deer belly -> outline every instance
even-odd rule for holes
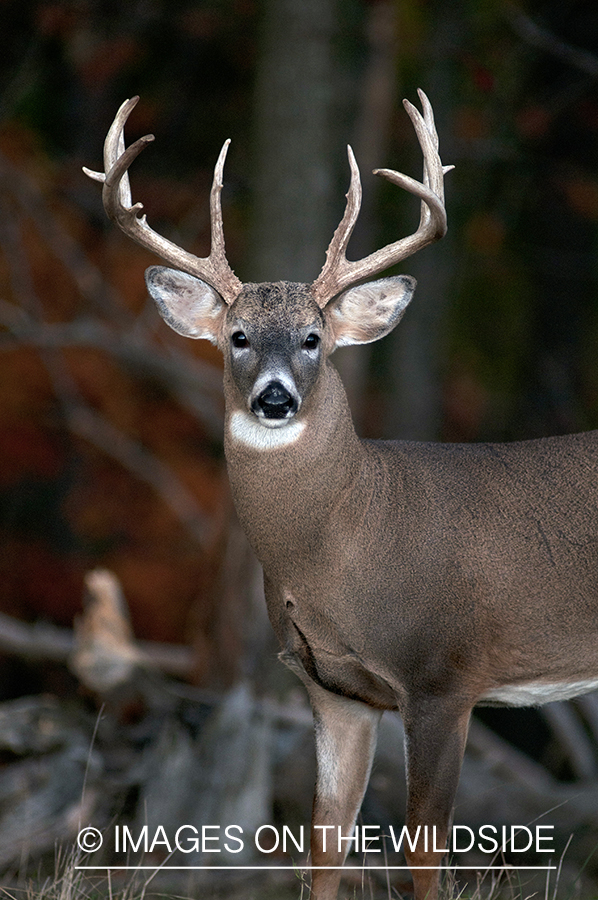
[[[533,682],[521,684],[504,685],[490,689],[478,701],[479,705],[502,705],[520,707],[537,706],[550,702],[566,700],[593,690],[598,689],[598,678],[594,678],[572,682],[551,683],[547,682]]]

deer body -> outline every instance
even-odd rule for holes
[[[293,352],[284,338],[294,327],[287,320],[289,292],[294,313],[310,302],[307,286],[267,286],[270,302],[262,305],[260,321],[270,347],[257,351],[260,362],[242,391],[232,350],[225,344],[225,450],[232,491],[240,521],[263,567],[269,616],[283,650],[281,657],[305,680],[314,710],[318,752],[318,774],[313,823],[350,831],[365,791],[375,746],[375,734],[381,710],[399,709],[406,727],[408,771],[408,826],[413,834],[418,825],[436,826],[444,841],[454,800],[471,709],[477,703],[535,704],[573,696],[598,686],[598,432],[501,445],[362,441],[356,436],[342,383],[331,362],[325,359],[311,389],[302,394],[298,414],[279,428],[243,428],[253,384],[283,380],[293,392],[305,380],[293,367]],[[312,840],[313,866],[339,866],[345,856],[334,848],[323,851],[319,832]],[[339,872],[314,872],[314,892],[318,898],[335,896]],[[433,896],[436,873],[414,871],[417,898]],[[244,293],[232,307],[231,332],[243,321]],[[432,865],[442,854],[412,853],[411,865]]]
[[[270,617],[282,645],[321,686],[382,709],[397,709],[420,692],[456,694],[469,707],[483,700],[522,706],[564,698],[598,686],[598,486],[582,480],[582,472],[598,472],[598,433],[502,445],[457,445],[362,442],[358,466],[340,470],[319,500],[318,481],[293,465],[293,448],[270,452],[268,459],[249,453],[228,466],[240,519],[265,569]],[[566,512],[555,509],[553,488],[564,477],[572,484]],[[294,553],[297,546],[309,554],[309,562]]]
[[[87,173],[104,183],[104,204],[110,216],[128,233],[178,267],[151,267],[146,274],[147,286],[167,323],[182,335],[214,341],[224,355],[225,451],[233,496],[241,523],[263,567],[267,608],[285,660],[307,686],[314,714],[318,773],[311,824],[351,832],[367,785],[382,710],[399,710],[404,721],[408,780],[407,827],[413,836],[418,826],[436,827],[437,842],[431,850],[422,841],[404,850],[413,875],[416,900],[436,900],[439,871],[450,822],[471,712],[476,703],[536,704],[569,697],[598,687],[598,432],[517,443],[468,445],[363,441],[356,436],[342,382],[328,357],[338,345],[376,341],[397,325],[416,287],[407,275],[360,283],[445,233],[442,174],[431,107],[421,91],[424,116],[406,103],[424,153],[424,183],[384,169],[381,174],[422,198],[422,214],[417,232],[358,262],[348,262],[344,254],[359,208],[359,174],[350,152],[352,175],[345,215],[331,242],[323,271],[312,285],[284,282],[243,286],[226,263],[219,200],[226,143],[217,163],[211,197],[213,247],[208,258],[199,260],[152,232],[130,195],[126,168],[147,142],[147,137],[125,150],[122,129],[135,100],[123,104],[105,142],[105,173]],[[346,851],[312,827],[312,892],[316,900],[335,900]]]

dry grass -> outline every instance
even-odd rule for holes
[[[156,882],[161,870],[133,872],[126,882],[107,873],[99,877],[79,868],[85,855],[77,848],[67,851],[57,851],[54,874],[46,878],[31,878],[13,887],[0,887],[0,900],[151,900],[190,900],[195,897],[204,900],[309,900],[310,893],[307,876],[299,870],[288,878],[280,879],[269,876],[267,882],[255,878],[235,881],[226,879],[217,884],[197,886],[189,893],[174,886],[166,887]],[[443,873],[441,900],[595,900],[596,893],[582,884],[583,870],[574,872],[566,868],[566,847],[556,869],[534,878],[523,870],[479,871],[474,884],[471,880],[466,884],[450,870]],[[392,885],[389,871],[386,880],[376,880],[364,869],[360,877],[356,877],[339,892],[339,896],[353,900],[411,900],[411,893],[402,892]]]
[[[110,873],[101,878],[91,878],[87,872],[78,868],[84,855],[77,848],[68,852],[58,851],[54,874],[44,879],[29,878],[24,885],[8,888],[0,887],[0,900],[147,900],[146,893],[151,877],[142,885],[136,876],[123,888],[114,891]]]

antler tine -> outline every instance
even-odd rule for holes
[[[347,247],[361,208],[362,192],[359,169],[351,146],[347,144],[347,151],[351,173],[350,185],[346,197],[347,201],[343,217],[334,234],[326,253],[326,263],[319,278],[323,278],[328,269],[333,270],[337,259],[345,257]]]
[[[228,266],[226,260],[222,213],[221,204],[221,193],[223,186],[223,174],[224,166],[229,146],[231,142],[228,138],[223,145],[215,167],[210,197],[211,241],[210,257],[220,260]]]
[[[226,141],[221,151],[216,164],[210,198],[211,236],[211,249],[208,257],[201,258],[189,253],[151,229],[147,222],[142,203],[132,203],[128,169],[132,162],[155,137],[147,134],[125,149],[124,130],[127,119],[140,98],[134,97],[122,104],[108,132],[104,146],[104,162],[105,172],[95,172],[84,167],[84,172],[93,179],[103,183],[103,203],[107,215],[131,238],[177,268],[206,281],[219,292],[226,303],[230,305],[242,289],[242,284],[230,267],[226,259],[220,195],[223,183],[223,168],[230,140]]]
[[[416,232],[389,245],[358,261],[349,261],[346,257],[346,248],[360,207],[355,208],[352,189],[354,181],[353,164],[357,167],[353,158],[352,167],[351,186],[347,195],[347,209],[327,251],[326,262],[320,274],[311,287],[312,294],[321,309],[336,295],[350,286],[366,279],[403,260],[428,244],[444,236],[447,228],[443,177],[453,166],[443,167],[438,152],[438,139],[431,104],[423,91],[419,90],[423,115],[408,101],[404,99],[404,105],[414,127],[424,158],[423,182],[419,182],[402,173],[387,169],[376,169],[374,172],[422,199],[420,221]]]

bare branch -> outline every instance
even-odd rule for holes
[[[594,692],[588,694],[582,695],[575,699],[575,706],[580,709],[589,727],[595,742],[598,746],[598,695]]]
[[[588,735],[572,704],[561,702],[555,702],[544,705],[541,709],[541,713],[549,725],[566,755],[574,774],[578,778],[586,780],[595,778],[598,773],[595,755],[591,739]]]
[[[79,404],[68,404],[65,411],[70,429],[79,436],[90,442],[154,489],[189,533],[202,545],[210,541],[213,535],[214,528],[197,503],[194,497],[183,485],[170,469],[140,444],[115,427],[112,423],[89,407]]]
[[[0,351],[12,348],[16,342],[43,350],[60,350],[91,347],[101,350],[139,373],[148,374],[173,393],[179,403],[201,421],[213,439],[220,441],[222,437],[222,425],[221,374],[212,366],[171,346],[163,347],[148,338],[147,333],[137,332],[132,335],[120,329],[114,329],[100,320],[85,316],[63,323],[49,323],[37,321],[20,307],[0,299],[0,325],[7,327],[7,332],[0,335]]]
[[[49,623],[37,622],[30,624],[0,613],[0,652],[14,655],[33,662],[52,662],[65,663],[73,651],[75,643],[74,633],[71,629],[61,628]],[[166,674],[184,678],[191,674],[193,666],[193,654],[191,648],[180,645],[163,644],[155,642],[138,641],[138,647],[140,652],[150,665],[157,668]]]
[[[54,387],[55,393],[62,406],[69,428],[76,434],[92,443],[154,489],[192,536],[201,544],[211,541],[214,531],[214,527],[193,496],[170,469],[150,452],[118,429],[102,415],[86,405],[58,351],[46,349],[42,344],[40,354]],[[0,306],[0,316],[4,316],[12,332],[18,333],[35,321],[33,317],[42,315],[42,306],[36,293],[18,227],[9,214],[0,216],[0,243],[5,249],[6,258],[11,260],[10,272],[14,293],[22,299],[25,309],[3,302]]]
[[[516,5],[508,2],[505,6],[506,16],[516,34],[525,42],[557,58],[588,75],[593,79],[598,78],[598,56],[562,40],[547,29],[537,24]]]
[[[6,195],[12,196],[20,208],[23,216],[31,217],[35,222],[36,229],[52,252],[70,274],[82,298],[91,306],[104,315],[109,314],[112,318],[133,320],[122,299],[106,280],[99,269],[93,264],[64,227],[57,216],[49,209],[40,190],[25,174],[12,164],[0,152],[0,175]]]
[[[53,662],[66,664],[75,650],[76,638],[73,630],[42,622],[26,623],[0,612],[0,651],[33,662]],[[193,651],[191,647],[135,639],[135,645],[146,668],[159,670],[165,675],[185,679],[191,677],[194,669]],[[312,728],[313,718],[307,703],[280,703],[268,697],[255,701],[256,708],[273,720]],[[216,705],[224,699],[225,693],[196,687],[195,685],[171,682],[164,686],[173,695],[199,702]]]

